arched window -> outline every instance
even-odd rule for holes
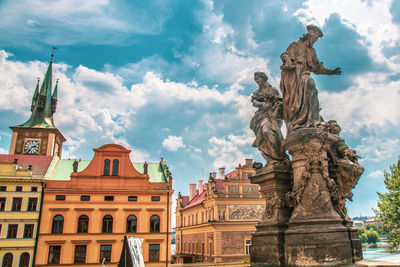
[[[25,252],[21,254],[19,263],[19,267],[29,267],[30,255],[29,253]]]
[[[152,217],[151,215],[150,222],[150,232],[160,232],[160,220],[159,216],[155,215],[153,215]]]
[[[109,176],[110,174],[110,160],[108,159],[107,158],[104,162],[104,169],[103,176]]]
[[[129,233],[136,233],[137,225],[137,220],[136,216],[132,215],[129,215],[127,218],[127,227],[126,232]]]
[[[53,219],[52,229],[52,233],[63,233],[63,225],[64,219],[62,215],[55,215]]]
[[[13,254],[11,253],[6,253],[3,258],[3,260],[2,267],[12,267],[13,265]]]
[[[118,176],[119,166],[119,162],[116,158],[114,161],[113,159],[113,165],[112,176]]]
[[[112,233],[113,225],[113,217],[110,215],[105,215],[103,218],[102,228],[102,232],[105,233]]]
[[[78,223],[77,232],[80,233],[88,233],[88,226],[89,220],[88,216],[84,215],[81,215],[78,219]]]

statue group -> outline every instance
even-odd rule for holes
[[[252,146],[257,147],[266,161],[265,167],[257,169],[257,174],[250,178],[252,183],[259,184],[266,201],[266,210],[252,238],[252,245],[250,251],[252,266],[279,266],[346,265],[362,259],[361,243],[346,210],[345,202],[352,199],[352,191],[364,170],[358,162],[358,157],[355,150],[349,148],[340,136],[341,127],[333,120],[325,121],[320,114],[317,86],[310,74],[341,75],[341,68],[328,69],[318,60],[313,44],[323,36],[322,31],[314,25],[308,25],[306,34],[291,44],[281,56],[282,63],[281,68],[280,95],[277,89],[268,83],[268,78],[265,73],[255,72],[254,79],[259,87],[254,92],[251,99],[253,106],[257,108],[249,127],[254,131],[256,138]],[[284,121],[286,128],[286,139],[281,132],[281,127]]]

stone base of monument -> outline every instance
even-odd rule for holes
[[[252,236],[252,244],[250,248],[250,252],[251,266],[255,267],[268,266],[284,266],[284,232],[287,228],[287,224],[279,226],[275,225],[260,225],[256,226],[257,230]]]
[[[261,192],[266,200],[266,209],[260,222],[256,227],[256,232],[252,234],[252,244],[250,247],[250,252],[251,266],[284,266],[284,232],[287,228],[287,224],[292,210],[286,206],[285,195],[292,189],[292,178],[290,165],[286,164],[277,164],[257,170],[257,174],[249,179],[254,184],[259,184]]]
[[[341,221],[333,222],[334,221],[318,222],[312,222],[308,221],[303,224],[289,224],[288,228],[285,232],[285,266],[319,266],[324,265],[328,266],[349,265],[353,264],[353,258],[352,243],[349,237],[349,233],[348,228],[343,225]]]
[[[359,261],[363,259],[362,254],[362,246],[361,241],[359,237],[358,230],[354,227],[353,226],[353,222],[349,222],[347,227],[348,229],[349,237],[351,244],[352,252],[353,262],[355,262]]]
[[[328,164],[329,160],[328,155],[336,146],[335,140],[321,129],[315,128],[297,130],[289,134],[285,141],[285,145],[292,157],[293,187],[291,195],[293,199],[294,208],[288,224],[288,228],[285,232],[285,266],[292,266],[349,265],[361,257],[361,248],[350,221],[348,226],[344,224],[344,220],[335,209],[332,199],[336,197],[337,184],[333,178],[329,176]]]

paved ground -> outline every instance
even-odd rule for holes
[[[400,266],[400,263],[396,262],[381,261],[371,260],[363,260],[358,262],[354,265],[357,267],[368,266],[378,267],[393,266]]]

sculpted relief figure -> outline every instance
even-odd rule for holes
[[[335,208],[339,214],[344,219],[351,220],[347,215],[345,204],[346,199],[352,200],[352,190],[355,186],[364,170],[364,169],[358,162],[358,157],[355,150],[351,149],[345,144],[344,139],[339,136],[341,129],[335,120],[331,120],[323,123],[323,127],[327,133],[327,137],[331,142],[331,146],[328,151],[329,163],[328,161],[329,177],[333,180],[327,184],[333,196],[333,203]]]
[[[297,41],[290,44],[286,51],[280,56],[283,63],[281,66],[281,77],[280,88],[283,98],[283,118],[286,124],[288,133],[296,129],[301,128],[315,127],[320,125],[322,120],[319,114],[320,108],[318,98],[318,93],[313,79],[311,78],[310,73],[332,75],[341,75],[341,69],[337,68],[333,70],[328,69],[323,66],[323,63],[318,60],[313,45],[317,40],[323,36],[321,30],[317,27],[313,25],[308,25],[306,34]]]
[[[258,108],[250,122],[250,128],[254,131],[256,138],[252,145],[253,147],[257,147],[267,162],[268,166],[280,162],[288,162],[288,157],[282,145],[283,137],[280,129],[282,125],[282,99],[279,94],[277,89],[269,84],[267,81],[268,79],[265,73],[261,72],[256,72],[254,75],[254,79],[259,86],[259,88],[252,94],[252,105]]]

